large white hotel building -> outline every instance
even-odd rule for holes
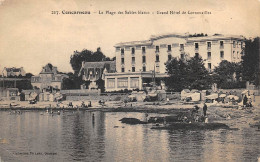
[[[168,77],[166,69],[165,63],[173,57],[184,58],[192,57],[196,55],[202,57],[206,68],[210,71],[219,64],[223,59],[232,62],[240,62],[243,51],[245,38],[243,36],[225,35],[219,35],[195,37],[191,37],[186,35],[176,34],[167,34],[165,35],[153,36],[148,40],[119,43],[115,45],[116,61],[116,73],[104,73],[106,91],[112,91],[126,89],[143,89],[144,83],[151,82],[153,77],[160,78]]]

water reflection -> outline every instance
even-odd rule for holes
[[[171,159],[174,159],[178,161],[182,160],[185,161],[202,161],[203,157],[202,156],[203,151],[204,153],[204,148],[205,132],[203,131],[170,131],[168,132],[169,138],[169,144]]]
[[[213,161],[252,161],[257,161],[257,157],[260,155],[260,131],[257,131],[245,124],[237,131],[227,130],[205,131],[178,131],[156,130],[150,129],[152,125],[132,125],[122,124],[119,120],[124,117],[134,117],[144,120],[144,113],[115,113],[93,112],[62,112],[61,115],[52,115],[40,112],[25,112],[19,115],[3,111],[0,111],[0,154],[1,160],[8,161],[69,161]],[[45,155],[45,153],[55,153],[52,155]]]
[[[104,146],[105,148],[104,141],[104,132],[105,134],[104,125],[105,115],[101,112],[91,112],[93,113],[87,112],[76,112],[75,115],[69,118],[69,119],[65,114],[63,119],[65,123],[63,124],[62,131],[63,139],[62,137],[62,142],[63,146],[61,146],[67,149],[63,150],[69,155],[68,160],[72,160],[81,161],[89,160],[93,161],[97,159],[102,159],[102,158],[104,154]],[[93,124],[92,119],[92,115],[95,114],[95,121]],[[71,129],[68,129],[68,124],[69,124]]]

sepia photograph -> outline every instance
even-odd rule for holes
[[[0,162],[71,162],[75,161],[90,162],[173,162],[224,162],[260,162],[260,0],[121,0],[0,0]]]

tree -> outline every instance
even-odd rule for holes
[[[115,55],[111,60],[111,61],[115,61],[116,59]]]
[[[170,61],[166,63],[166,69],[170,77],[166,79],[166,84],[169,89],[176,91],[180,91],[184,89],[200,89],[198,90],[209,88],[211,84],[211,81],[210,76],[208,72],[204,66],[203,60],[201,58],[197,57],[191,57],[190,59],[185,61],[185,60],[174,58]]]
[[[92,53],[93,52],[85,49],[80,52],[76,51],[74,51],[74,52],[73,56],[72,54],[70,58],[70,63],[72,67],[73,71],[74,69],[74,74],[76,74],[77,75],[81,67],[83,61],[90,61],[91,59]]]
[[[25,76],[25,78],[32,78],[30,77],[35,76],[31,73],[26,73]]]
[[[46,64],[49,66],[52,71],[53,65],[51,63]]]
[[[79,78],[76,74],[70,73],[66,74],[70,77],[67,78],[63,78],[62,87],[62,89],[68,90],[69,89],[80,89],[80,85],[83,84],[84,80],[83,82],[80,76]]]
[[[4,87],[9,88],[18,88],[20,92],[23,90],[31,89],[33,88],[31,84],[31,81],[29,80],[16,80],[18,81],[12,80],[6,80],[6,82],[5,80],[3,84],[1,80],[0,83],[1,81],[0,85],[4,85]]]
[[[71,55],[70,59],[70,63],[72,67],[73,71],[74,69],[74,74],[78,74],[82,65],[82,63],[83,61],[88,62],[97,62],[105,60],[110,60],[110,58],[106,57],[102,52],[100,46],[94,54],[92,51],[85,49],[84,49],[80,52],[76,51],[75,50],[73,55]]]
[[[243,70],[242,72],[243,76],[243,80],[249,81],[253,83],[258,86],[259,84],[259,75],[260,75],[259,71],[260,71],[259,65],[260,59],[259,61],[260,46],[259,48],[260,42],[259,44],[260,38],[258,37],[253,40],[247,40],[245,43],[244,57],[243,55],[242,58],[242,62]]]
[[[195,56],[196,57],[192,57],[187,61],[188,67],[187,79],[189,86],[190,84],[190,89],[196,89],[201,90],[210,88],[210,87],[212,83],[211,78],[207,69],[205,68],[204,63],[201,57]]]
[[[218,87],[221,88],[227,89],[236,88],[241,88],[245,86],[244,81],[243,83],[241,79],[242,77],[241,71],[242,73],[242,67],[241,63],[237,63],[226,61],[228,60],[223,60],[219,65],[219,66],[214,69],[213,75],[213,79],[214,83],[217,83]]]
[[[177,91],[180,91],[186,87],[186,79],[185,75],[187,72],[187,66],[184,62],[183,60],[179,60],[176,58],[172,58],[172,60],[166,63],[166,69],[170,77],[168,78],[166,78],[166,82],[165,82],[168,88],[169,89]]]
[[[102,93],[103,92],[105,91],[105,84],[104,80],[100,78],[100,80],[99,78],[96,82],[97,87],[98,85],[98,89],[100,89]]]

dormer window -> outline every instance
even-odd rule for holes
[[[145,47],[142,47],[142,53],[145,53],[146,51]]]
[[[195,43],[195,49],[198,49],[199,48],[199,44],[197,43]]]
[[[168,45],[168,51],[171,51],[171,45]]]
[[[159,52],[159,46],[156,46],[156,52]]]
[[[220,41],[220,48],[223,48],[224,46],[224,42],[222,41]]]
[[[131,48],[131,53],[134,54],[135,54],[135,48]]]

